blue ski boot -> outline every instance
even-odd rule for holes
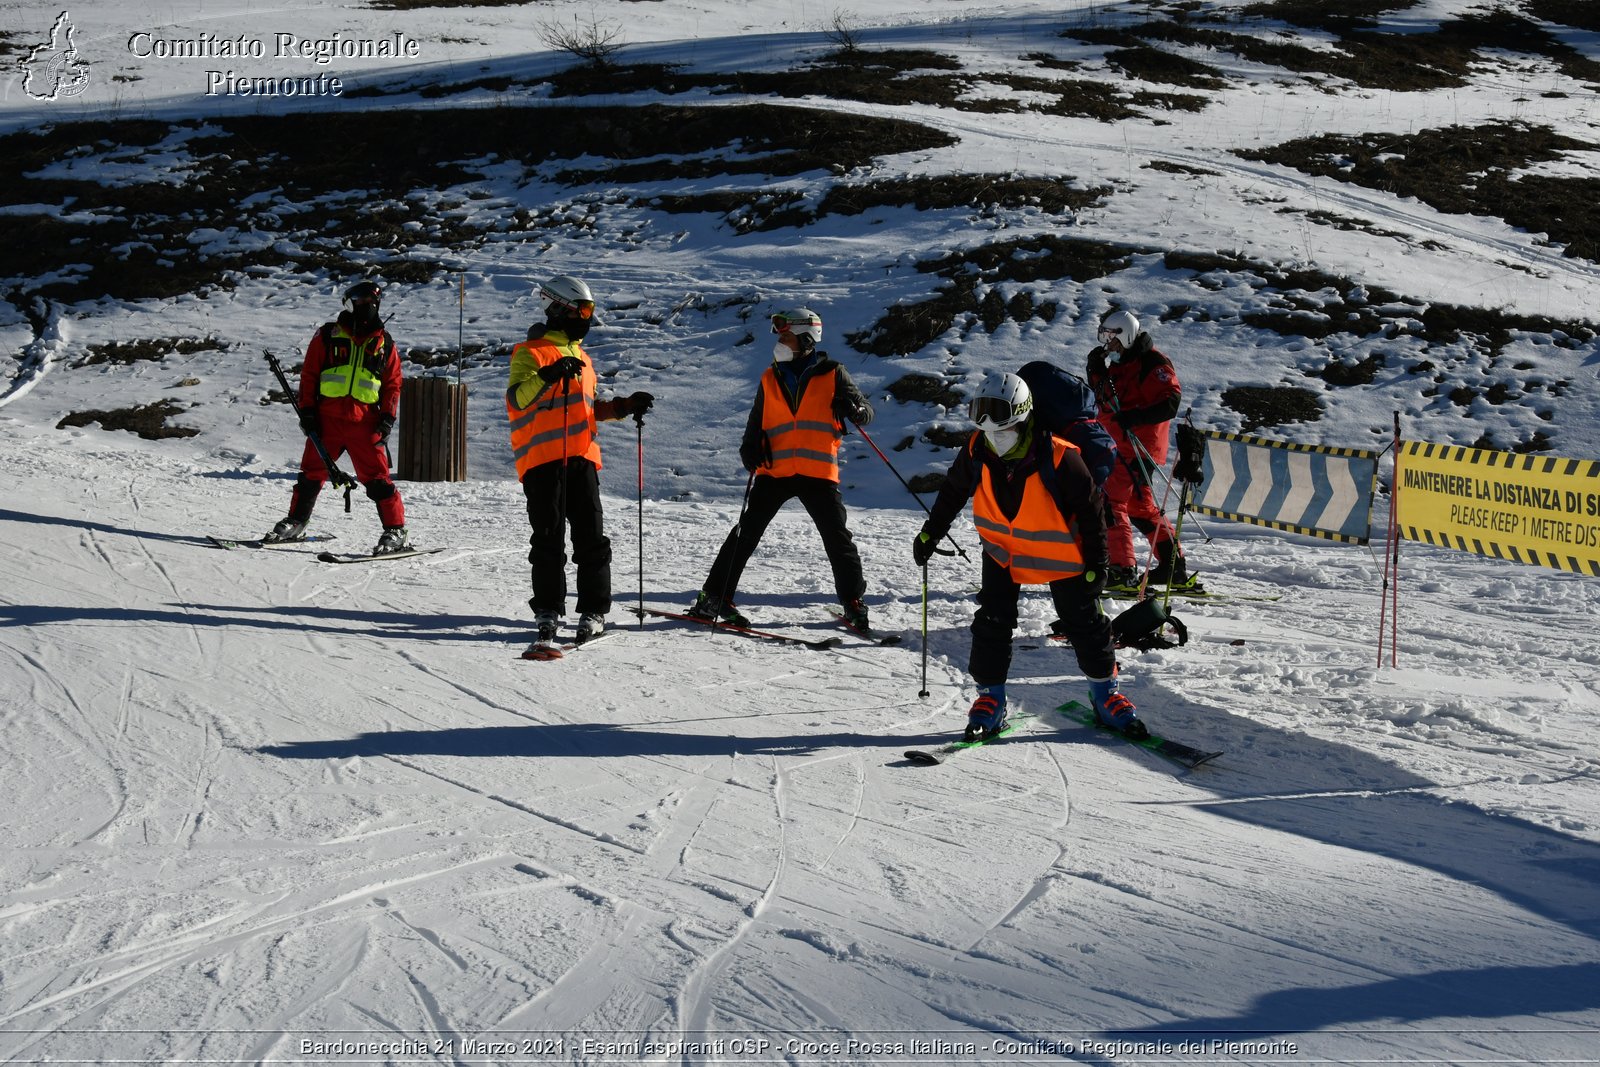
[[[1130,740],[1139,741],[1150,737],[1148,729],[1137,715],[1137,710],[1131,700],[1119,691],[1118,669],[1114,667],[1112,676],[1105,679],[1090,679],[1090,691],[1091,703],[1097,722],[1106,727],[1121,733]]]
[[[1005,687],[1003,683],[978,687],[978,695],[969,711],[969,717],[963,740],[968,742],[988,740],[1005,729],[1007,722]]]

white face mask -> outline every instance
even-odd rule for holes
[[[774,343],[773,354],[773,358],[774,362],[781,363],[792,361],[795,357],[795,352],[780,340]]]
[[[1017,445],[1021,435],[1018,429],[1005,429],[1004,430],[984,431],[986,439],[997,455],[1003,456],[1009,452]]]

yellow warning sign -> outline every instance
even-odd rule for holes
[[[1415,442],[1402,442],[1397,459],[1397,522],[1402,538],[1498,558],[1600,576],[1600,461],[1567,459]]]

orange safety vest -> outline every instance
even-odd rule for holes
[[[581,346],[574,341],[563,347],[543,337],[518,344],[511,355],[514,361],[520,351],[529,351],[541,369],[568,354],[585,359],[581,377],[574,382],[554,382],[526,408],[517,408],[513,389],[507,389],[506,400],[513,454],[519,479],[534,467],[575,457],[587,458],[598,470],[602,465],[594,409],[597,380],[593,368]]]
[[[842,432],[832,410],[837,380],[836,371],[831,369],[809,380],[801,397],[798,410],[792,411],[776,369],[769,367],[762,376],[763,404],[763,428],[771,444],[772,463],[762,471],[776,477],[800,475],[839,482],[838,455]]]
[[[992,485],[993,472],[986,463],[974,497],[973,508],[975,524],[986,554],[1008,569],[1013,580],[1019,584],[1047,584],[1058,579],[1079,576],[1086,570],[1076,534],[1076,520],[1063,516],[1040,471],[1029,474],[1024,485],[1022,501],[1014,519],[1007,519],[1001,510]],[[1077,452],[1076,446],[1052,434],[1052,462],[1057,469],[1068,448]],[[971,447],[982,447],[975,434]]]

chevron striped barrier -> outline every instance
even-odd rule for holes
[[[1600,576],[1600,462],[1406,441],[1397,452],[1397,529],[1404,539],[1547,568]]]
[[[1339,541],[1362,544],[1369,541],[1371,506],[1377,474],[1378,453],[1359,449],[1288,443],[1217,431],[1204,431],[1203,482],[1191,505],[1203,514]]]

